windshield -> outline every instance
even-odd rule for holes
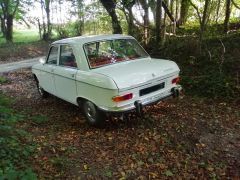
[[[149,57],[149,56],[145,51],[137,42],[135,39],[115,39],[113,40],[108,40],[90,43],[84,45],[84,49],[89,62],[89,64],[91,68],[95,68],[103,66],[120,62],[125,61],[135,60],[140,58]]]

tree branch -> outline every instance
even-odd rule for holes
[[[4,3],[2,1],[0,4],[1,5],[4,18],[5,20],[6,14],[6,8],[4,7]]]
[[[202,22],[202,18],[200,14],[199,10],[195,4],[190,0],[189,1],[192,6],[196,11],[199,19],[200,25]]]
[[[175,22],[175,20],[168,8],[165,2],[163,0],[162,2],[162,6],[170,19],[172,22]]]
[[[231,0],[233,5],[238,9],[240,9],[240,6],[238,5],[237,4],[234,0]]]
[[[20,1],[21,0],[18,0],[14,10],[12,14],[14,17],[15,15],[15,14],[18,8]]]

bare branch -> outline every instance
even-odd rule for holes
[[[240,6],[233,0],[231,0],[233,5],[238,9],[240,9]]]
[[[190,0],[189,1],[192,6],[196,11],[201,25],[202,22],[202,18],[199,11],[198,7]]]
[[[219,63],[219,72],[222,73],[222,66],[224,62],[225,59],[224,56],[226,52],[226,50],[225,46],[220,38],[219,40],[221,44],[223,49],[222,50],[221,59]]]

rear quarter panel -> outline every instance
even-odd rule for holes
[[[88,71],[78,71],[77,75],[76,76],[76,84],[78,97],[86,99],[94,103],[96,106],[101,107],[113,107],[117,105],[112,101],[112,97],[118,95],[118,89],[114,81],[110,78],[106,76]]]

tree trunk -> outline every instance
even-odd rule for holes
[[[45,38],[49,39],[51,36],[51,28],[50,13],[50,0],[45,0],[45,8],[47,19],[47,37]]]
[[[231,10],[231,0],[226,0],[226,7],[225,12],[224,27],[224,32],[227,33],[228,31],[229,22]]]
[[[115,9],[111,9],[113,10],[109,11],[109,15],[111,16],[112,22],[113,34],[122,34],[122,29],[120,25],[120,21],[119,23],[118,18],[116,14]]]
[[[162,32],[161,46],[165,46],[164,45],[166,41],[166,24],[167,14],[165,10],[164,14],[163,23],[163,27],[161,31],[162,31],[161,34]]]
[[[145,46],[148,44],[149,40],[149,22],[150,24],[149,19],[149,14],[148,9],[149,7],[146,0],[139,0],[140,3],[144,11],[143,22],[144,20],[144,40]]]
[[[7,42],[12,42],[13,36],[13,15],[8,15],[6,19],[6,34],[5,35]]]
[[[3,35],[3,37],[5,37],[6,27],[4,18],[0,17],[1,25],[1,31]]]
[[[219,16],[221,4],[221,0],[218,0],[216,12],[216,18],[215,21],[217,25],[219,17]]]
[[[203,13],[200,25],[200,40],[201,44],[204,36],[204,33],[206,28],[208,13],[209,6],[210,4],[210,0],[205,0],[204,10]]]
[[[149,0],[148,2],[150,3],[148,3],[151,11],[152,11],[154,23],[156,20],[156,8],[157,4],[156,6],[156,0]]]
[[[80,37],[83,33],[84,29],[84,11],[83,4],[83,0],[77,0],[78,12],[78,17],[79,23],[78,28],[78,32],[77,32]]]
[[[42,38],[42,31],[41,24],[39,18],[37,18],[38,28],[39,32],[39,36],[41,40]]]
[[[180,24],[178,25],[184,25],[185,24],[187,20],[188,12],[190,5],[189,0],[182,0],[181,5],[180,14],[180,18],[178,23]]]
[[[128,34],[134,36],[135,32],[134,17],[133,16],[132,7],[128,8],[129,13],[128,22]]]
[[[148,8],[144,9],[144,33],[145,45],[147,45],[149,41],[149,17]]]
[[[156,27],[155,34],[156,32],[156,45],[159,45],[159,43],[161,40],[161,28],[162,12],[162,0],[157,0],[156,11],[156,19],[155,23]]]
[[[122,34],[122,29],[120,25],[120,22],[118,21],[118,17],[117,17],[115,9],[116,5],[116,3],[112,0],[100,0],[105,9],[106,9],[112,20],[112,24],[113,34]]]

